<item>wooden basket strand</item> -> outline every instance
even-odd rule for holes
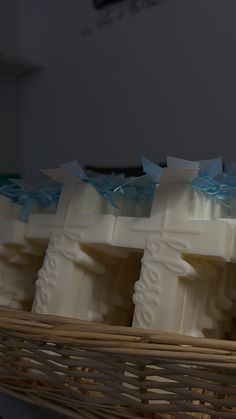
[[[186,419],[195,417],[200,419],[221,418],[236,418],[236,342],[194,338],[181,336],[175,334],[121,327],[109,326],[53,316],[40,315],[12,310],[0,309],[0,387],[2,391],[32,403],[50,408],[71,417],[88,419],[101,418],[153,418],[172,419],[177,418]]]

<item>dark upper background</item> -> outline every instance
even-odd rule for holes
[[[0,76],[0,135],[2,148],[0,155],[1,171],[20,171],[27,179],[38,177],[38,169],[57,166],[61,162],[77,158],[83,164],[110,166],[137,165],[141,153],[157,161],[164,160],[166,153],[192,159],[222,156],[226,160],[236,160],[236,57],[235,53],[236,35],[236,0],[170,0],[136,13],[130,13],[130,1],[123,1],[125,16],[99,29],[102,20],[110,19],[110,15],[101,15],[92,8],[93,0],[0,0],[0,49],[11,54],[19,54],[43,66],[44,70],[17,82],[10,77]],[[92,25],[92,32],[87,36],[83,36]],[[136,7],[143,4],[144,0],[138,0]]]

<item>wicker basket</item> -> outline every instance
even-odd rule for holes
[[[71,417],[91,419],[96,418],[180,418],[184,419],[195,417],[203,419],[214,418],[236,418],[236,342],[210,340],[178,336],[171,334],[126,328],[108,326],[51,316],[45,316],[22,312],[2,309],[0,313],[0,387],[2,391],[35,404],[48,407]]]

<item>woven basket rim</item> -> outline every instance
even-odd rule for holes
[[[131,327],[117,326],[91,322],[72,318],[52,315],[39,314],[13,309],[0,308],[0,329],[19,334],[30,334],[40,338],[49,336],[64,339],[83,339],[92,340],[97,339],[107,341],[124,342],[148,344],[157,344],[163,343],[171,345],[188,346],[194,348],[206,348],[214,350],[228,351],[232,352],[236,351],[236,341],[222,340],[193,337],[173,333],[154,330],[140,329]]]
[[[10,309],[0,308],[1,372],[1,386],[2,391],[15,393],[17,397],[57,410],[66,407],[65,413],[77,418],[81,409],[89,409],[84,418],[96,418],[95,410],[99,408],[103,419],[110,419],[113,407],[117,412],[116,418],[153,417],[153,413],[161,413],[161,418],[190,418],[189,411],[200,419],[214,417],[230,418],[234,419],[236,415],[236,342],[224,340],[206,339],[156,331],[116,326],[112,326],[56,316],[38,314]],[[127,416],[122,409],[127,408]]]

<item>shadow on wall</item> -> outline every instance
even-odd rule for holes
[[[83,26],[81,32],[81,36],[87,36],[92,34],[96,30],[100,30],[114,23],[122,20],[128,17],[133,17],[140,13],[167,2],[169,0],[142,0],[144,1],[136,0],[94,0],[93,5],[94,9],[98,11],[95,22],[91,22],[87,21]]]
[[[106,7],[108,5],[120,3],[126,1],[124,0],[94,0],[93,2],[94,6],[96,9],[100,9]]]

